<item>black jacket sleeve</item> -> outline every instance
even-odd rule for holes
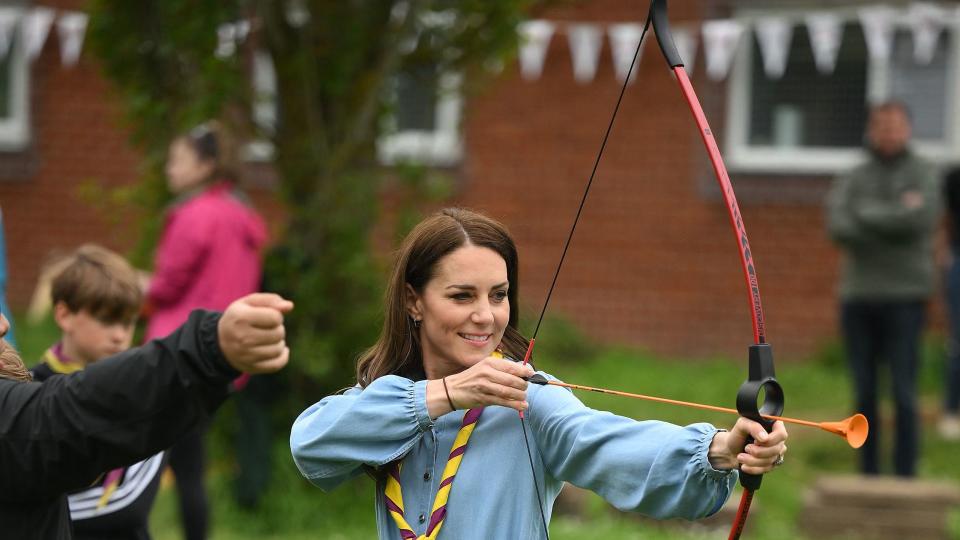
[[[227,396],[228,382],[239,374],[225,360],[219,347],[217,329],[220,314],[196,310],[184,325],[169,336],[98,362],[77,373],[53,378],[43,383],[29,383],[0,380],[0,501],[22,502],[49,498],[70,490],[86,487],[105,471],[141,460],[172,445],[182,434],[212,413]]]

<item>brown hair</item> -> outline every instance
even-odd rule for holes
[[[0,379],[8,379],[20,381],[31,381],[32,377],[30,373],[26,368],[16,350],[6,342],[6,340],[0,339]]]
[[[505,356],[521,360],[526,350],[527,342],[517,329],[519,320],[518,285],[518,257],[515,244],[504,226],[491,218],[469,210],[457,208],[446,208],[423,220],[405,238],[398,252],[394,268],[385,296],[385,318],[382,330],[377,342],[359,357],[357,369],[357,383],[365,387],[381,376],[392,374],[398,374],[414,378],[423,377],[422,354],[418,336],[406,307],[406,284],[410,286],[420,294],[435,273],[438,261],[461,246],[469,244],[492,249],[502,257],[506,264],[509,287],[510,318],[500,346]]]
[[[231,181],[237,181],[237,164],[236,147],[233,143],[232,138],[222,124],[214,120],[208,120],[176,138],[174,142],[183,142],[193,150],[199,160],[212,162],[215,166],[211,176],[207,181],[225,179]]]
[[[54,304],[63,301],[72,312],[86,311],[95,318],[106,323],[129,322],[135,320],[141,308],[143,297],[136,272],[123,257],[103,247],[92,244],[85,244],[77,249],[57,265],[62,268],[53,280],[51,291],[51,298]]]

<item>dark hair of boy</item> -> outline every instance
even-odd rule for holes
[[[123,257],[103,247],[92,244],[84,244],[65,258],[60,264],[64,268],[53,280],[51,294],[54,305],[62,301],[71,312],[87,311],[94,318],[105,323],[115,323],[130,322],[136,319],[140,311],[143,300],[143,295],[136,271]]]

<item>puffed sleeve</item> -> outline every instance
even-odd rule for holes
[[[341,394],[329,396],[305,410],[293,423],[290,438],[291,451],[295,462],[304,477],[322,489],[329,490],[359,473],[363,465],[382,466],[404,456],[434,424],[426,408],[426,381],[417,382],[395,375],[388,375],[377,379],[366,388],[354,387]]]

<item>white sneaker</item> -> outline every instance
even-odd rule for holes
[[[951,441],[956,441],[960,440],[960,415],[956,414],[944,414],[938,422],[938,432],[943,439]]]

